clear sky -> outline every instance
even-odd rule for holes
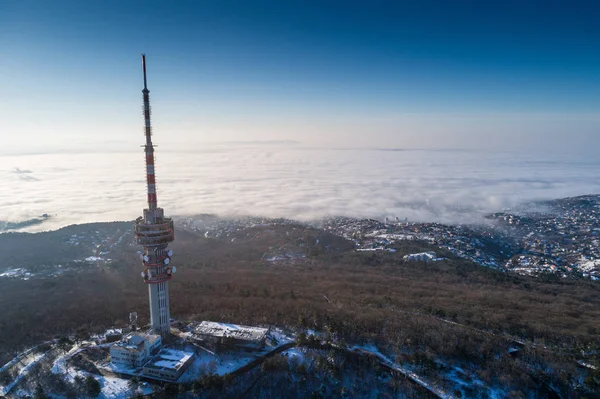
[[[186,142],[291,140],[310,145],[364,147],[509,149],[514,146],[551,150],[597,149],[600,145],[600,2],[573,1],[308,1],[217,0],[211,1],[51,1],[3,0],[0,4],[0,131],[5,144],[0,152],[28,152],[87,147],[94,149],[137,149],[132,143],[142,143],[141,84],[140,53],[146,52],[156,141],[164,147]]]

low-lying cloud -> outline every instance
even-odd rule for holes
[[[17,167],[14,168],[10,171],[15,174],[27,174],[34,173],[30,170],[24,169],[21,169]]]
[[[32,175],[33,171],[25,169],[21,169],[17,167],[16,167],[11,170],[11,173],[17,175],[17,178],[23,181],[30,181],[30,182],[34,181],[38,181],[40,180]]]
[[[484,214],[515,206],[525,201],[555,198],[600,192],[598,160],[566,158],[521,153],[461,151],[404,151],[311,149],[295,146],[253,146],[249,145],[181,152],[158,148],[156,163],[159,205],[170,215],[213,213],[225,216],[251,215],[309,220],[332,216],[371,217],[380,218],[388,216],[420,221],[434,221],[450,223],[479,222]],[[141,150],[135,153],[69,154],[30,155],[0,158],[7,169],[0,172],[4,176],[0,181],[0,220],[11,221],[26,220],[45,213],[53,217],[41,225],[30,227],[31,231],[57,228],[69,224],[97,221],[130,220],[138,216],[145,205],[145,175],[144,156]],[[35,180],[22,180],[22,176],[31,176],[30,170],[35,170]]]

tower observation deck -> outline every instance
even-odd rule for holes
[[[145,55],[142,55],[142,63],[144,83],[143,96],[143,110],[145,121],[145,136],[146,142],[144,146],[146,167],[147,197],[148,208],[143,210],[143,216],[138,217],[134,224],[134,233],[138,244],[143,245],[143,252],[140,256],[144,270],[140,273],[144,281],[148,285],[151,323],[151,327],[154,333],[159,334],[163,337],[170,335],[170,317],[168,283],[176,269],[171,263],[172,251],[168,249],[168,243],[174,241],[174,227],[172,219],[165,217],[163,209],[158,207],[157,202],[153,144],[151,138],[152,133],[150,119],[149,91],[147,87]]]

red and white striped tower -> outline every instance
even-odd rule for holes
[[[170,321],[168,283],[175,271],[175,267],[170,264],[172,251],[167,249],[168,243],[174,241],[174,228],[172,219],[165,217],[163,209],[158,207],[157,202],[154,157],[154,149],[151,138],[150,108],[149,101],[149,91],[147,87],[146,66],[145,55],[142,55],[142,62],[144,82],[143,97],[143,109],[145,121],[145,132],[146,142],[145,146],[147,190],[147,196],[148,208],[143,211],[143,216],[135,220],[134,229],[137,242],[143,246],[144,250],[141,256],[144,269],[141,274],[149,289],[149,296],[151,323],[152,331],[166,338],[170,333]]]

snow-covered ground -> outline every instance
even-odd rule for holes
[[[28,269],[22,268],[15,268],[13,269],[9,269],[1,273],[0,274],[0,278],[18,278],[24,280],[30,280],[28,279],[32,277],[35,275],[27,270]]]
[[[266,252],[263,256],[263,259],[269,262],[293,262],[299,260],[305,260],[307,256],[303,253],[298,251],[286,251],[282,250],[277,252],[277,253],[270,256],[266,256]]]
[[[493,399],[498,399],[505,398],[507,394],[504,389],[490,387],[483,381],[477,378],[476,374],[462,368],[454,366],[455,367],[449,367],[450,371],[444,372],[443,378],[452,382],[454,385],[456,391],[461,391],[466,396],[465,389],[477,387],[486,393],[486,397]]]
[[[123,365],[119,365],[108,362],[109,363],[98,364],[97,366],[101,369],[112,372],[127,375],[138,375],[140,371],[140,369],[132,368],[127,367]]]
[[[230,353],[210,353],[206,351],[197,353],[192,363],[182,375],[178,381],[181,382],[192,382],[196,380],[203,374],[216,374],[222,376],[235,371],[251,362],[257,358],[256,354],[252,353],[243,353],[238,352]]]
[[[453,388],[445,390],[438,387],[434,384],[425,380],[414,372],[410,365],[401,365],[391,360],[385,355],[373,344],[357,345],[347,348],[350,350],[366,352],[376,356],[387,366],[396,370],[436,395],[441,398],[454,398],[454,394],[450,392],[460,391],[464,394],[463,389],[476,387],[485,393],[486,397],[492,399],[498,399],[506,397],[507,392],[503,388],[490,386],[483,381],[477,378],[476,373],[458,367],[440,363],[445,371],[441,371],[440,376],[444,380],[449,381],[453,384]]]
[[[16,364],[20,362],[28,356],[36,351],[42,345],[37,345],[19,354],[14,358],[0,368],[0,372],[7,370],[12,367]],[[50,344],[54,342],[55,341],[48,341],[43,344]]]
[[[294,347],[282,352],[281,354],[282,356],[287,358],[290,363],[294,363],[299,364],[303,363],[305,360],[305,355],[301,349]]]
[[[54,362],[51,371],[54,375],[55,374],[65,375],[69,377],[69,381],[72,382],[74,378],[74,375],[70,375],[67,366],[67,360],[78,353],[82,350],[80,345],[74,345],[68,352],[63,355],[57,357]]]
[[[378,247],[374,247],[376,248],[359,248],[355,250],[359,252],[375,251],[379,251],[396,252],[396,249],[390,248]]]
[[[574,266],[577,266],[578,271],[582,272],[584,277],[589,278],[593,280],[600,280],[600,259],[594,259],[590,260],[582,257],[579,264]]]
[[[17,377],[11,383],[6,386],[0,386],[0,395],[5,395],[9,393],[14,387],[16,385],[30,372],[31,368],[45,356],[47,352],[45,353],[37,353],[33,354],[22,360],[24,367],[19,369]]]
[[[376,356],[382,363],[395,370],[401,373],[416,383],[443,399],[453,399],[454,396],[434,386],[423,379],[411,370],[396,363],[389,359],[383,354],[379,350],[378,348],[371,344],[365,345],[356,345],[348,349],[360,352],[365,352]]]
[[[294,336],[290,334],[285,332],[281,328],[272,327],[269,333],[268,337],[274,345],[274,346],[278,346],[292,342],[296,339]]]
[[[201,374],[212,373],[222,376],[233,372],[245,366],[251,362],[263,356],[267,353],[283,345],[288,344],[294,341],[294,337],[278,328],[271,328],[268,338],[271,346],[266,346],[262,351],[252,352],[248,352],[238,351],[215,353],[208,350],[200,351],[196,350],[196,355],[192,363],[180,378],[178,382],[190,382],[196,380]]]
[[[96,256],[90,256],[86,258],[85,257],[84,261],[89,262],[105,261],[104,260],[106,259]]]
[[[391,234],[387,233],[385,234],[373,235],[377,238],[380,238],[385,239],[389,241],[395,241],[414,240],[415,236],[411,234]]]
[[[50,371],[54,374],[59,375],[67,381],[71,383],[75,383],[75,378],[79,377],[84,379],[91,375],[100,383],[101,388],[101,392],[98,399],[125,399],[131,397],[133,392],[128,379],[93,374],[68,366],[67,361],[72,357],[85,350],[84,346],[76,345],[66,353],[56,358]]]
[[[127,379],[123,379],[114,377],[100,376],[94,375],[94,378],[96,378],[100,384],[101,388],[101,392],[98,398],[101,399],[123,399],[130,398],[133,392]]]
[[[101,374],[92,374],[71,365],[70,359],[87,350],[98,350],[98,345],[94,342],[85,341],[74,345],[68,350],[59,350],[54,342],[50,350],[55,353],[49,361],[51,373],[60,377],[66,382],[76,385],[79,378],[84,379],[92,375],[100,384],[101,390],[100,399],[123,399],[131,397],[135,393],[151,393],[153,389],[151,384],[144,383],[137,386],[132,385],[129,378],[119,378],[112,374],[139,375],[140,370],[117,367],[109,363],[96,364]],[[252,352],[236,351],[217,353],[202,349],[196,345],[190,343],[178,349],[162,349],[174,355],[173,362],[183,352],[195,352],[194,360],[179,380],[179,382],[191,382],[197,380],[201,375],[209,373],[223,376],[234,372],[280,347],[294,341],[294,336],[278,328],[272,328],[269,332],[267,344],[263,350]],[[10,367],[21,367],[18,378],[7,387],[0,387],[0,395],[4,395],[15,387],[23,377],[27,375],[30,369],[49,352],[41,353],[33,348],[9,363]],[[283,352],[290,360],[301,362],[303,358],[302,351],[293,348]],[[22,387],[22,394],[26,396],[33,394]],[[53,399],[61,396],[52,394]],[[169,358],[161,361],[170,361]]]

